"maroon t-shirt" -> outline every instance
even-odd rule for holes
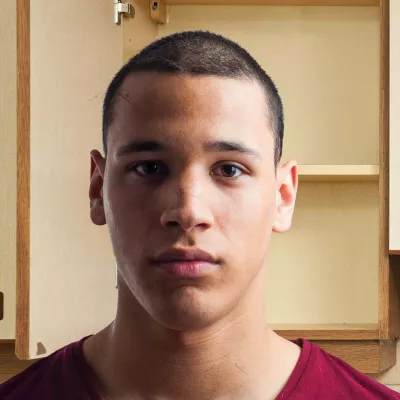
[[[291,376],[276,400],[383,400],[400,399],[400,394],[391,390],[362,374],[341,360],[327,353],[314,344],[304,339],[298,339],[295,343],[302,348],[301,355]],[[101,400],[90,379],[91,374],[89,367],[84,358],[82,346],[84,339],[71,344],[40,360],[21,373],[0,385],[0,400]]]

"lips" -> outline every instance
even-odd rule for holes
[[[161,263],[175,261],[200,261],[212,263],[217,263],[216,258],[211,255],[203,250],[195,248],[170,248],[162,253],[154,259],[154,263]]]
[[[191,278],[202,277],[208,275],[217,269],[219,265],[218,259],[205,251],[197,248],[170,248],[153,259],[151,264],[164,274],[185,278]]]

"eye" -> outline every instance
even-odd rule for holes
[[[218,175],[223,176],[223,177],[232,179],[240,177],[244,172],[241,168],[233,164],[224,164],[219,166],[211,173],[214,175]]]
[[[162,163],[158,161],[145,161],[138,163],[127,168],[128,171],[133,171],[142,176],[156,175],[165,174],[167,171],[167,167]]]

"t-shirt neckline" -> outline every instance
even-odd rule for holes
[[[300,356],[291,375],[282,390],[276,398],[276,400],[288,400],[297,387],[306,370],[311,354],[312,346],[311,342],[301,338],[294,341],[293,342],[301,348]],[[76,342],[71,347],[72,354],[77,370],[77,378],[81,383],[88,395],[90,400],[101,400],[101,398],[94,387],[91,370],[84,356],[83,347],[84,341],[93,335],[89,335]]]

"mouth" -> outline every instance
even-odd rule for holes
[[[201,249],[189,248],[170,248],[152,260],[151,265],[158,269],[162,273],[169,276],[181,278],[197,278],[204,277],[211,274],[220,267],[220,261],[215,257]]]

